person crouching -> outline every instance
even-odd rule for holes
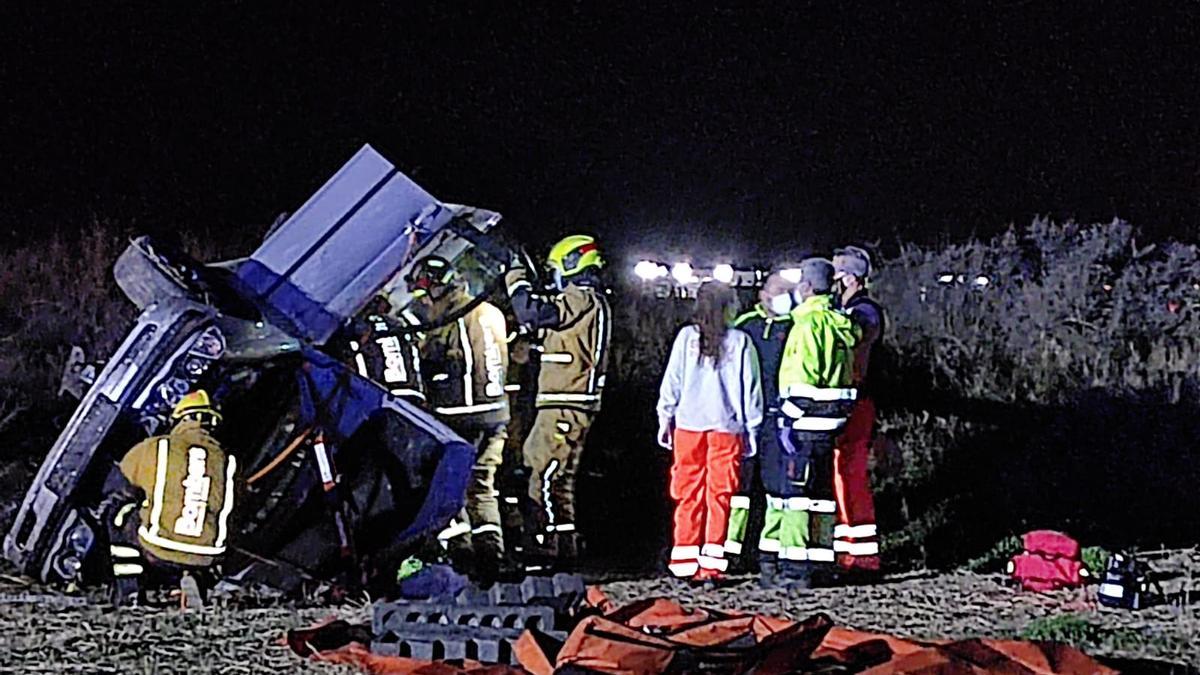
[[[189,576],[193,581],[225,554],[236,491],[237,464],[234,457],[226,452],[211,433],[222,418],[203,389],[187,394],[175,407],[170,418],[175,423],[169,434],[148,438],[132,448],[109,475],[105,483],[101,514],[108,529],[114,586],[114,604],[121,606],[143,602],[143,580],[148,574],[156,581],[180,581],[191,602],[198,602],[198,583],[185,583]]]

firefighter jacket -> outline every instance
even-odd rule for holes
[[[779,373],[785,345],[792,325],[792,318],[790,314],[782,316],[772,316],[759,304],[753,310],[738,317],[734,323],[735,327],[748,334],[757,352],[762,379],[762,393],[764,405],[769,412],[778,410],[779,394],[778,388]]]
[[[371,314],[353,325],[353,339],[350,344],[357,370],[359,374],[386,387],[392,395],[423,401],[426,399],[421,373],[421,363],[417,341],[400,320],[380,314]],[[412,326],[419,323],[415,317],[405,313],[402,320]]]
[[[217,441],[197,422],[185,421],[176,425],[169,435],[149,438],[132,448],[120,462],[120,470],[128,481],[146,495],[139,513],[138,539],[145,552],[155,559],[186,566],[200,567],[209,565],[225,552],[229,533],[229,524],[235,501],[236,459],[225,452]]]
[[[608,353],[612,329],[611,309],[603,291],[592,283],[571,282],[562,292],[546,297],[533,295],[527,282],[519,282],[510,291],[514,313],[522,324],[539,331],[542,341],[541,363],[536,401],[537,408],[572,408],[596,413],[600,408],[609,357]]]
[[[508,366],[507,333],[505,317],[499,309],[484,301],[450,324],[433,330],[422,340],[420,351],[428,399],[434,411],[448,422],[475,427],[506,424],[510,418],[508,395],[505,389]],[[459,312],[470,300],[464,292],[454,290],[449,297],[435,304],[431,316],[435,320]]]

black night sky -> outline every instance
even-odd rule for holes
[[[86,227],[93,215],[152,232],[191,227],[236,236],[297,205],[364,142],[370,142],[441,198],[498,209],[537,241],[580,227],[632,247],[648,233],[677,233],[712,243],[736,238],[761,251],[783,239],[825,246],[840,240],[956,238],[1028,221],[1035,213],[1105,220],[1119,214],[1157,236],[1195,237],[1200,223],[1200,6],[1188,1],[1143,8],[1142,3],[1099,1],[1055,9],[1059,3],[791,3],[621,11],[604,2],[423,2],[288,4],[153,3],[113,10],[112,3],[5,3],[0,12],[0,231],[18,241]]]

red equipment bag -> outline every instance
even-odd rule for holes
[[[1078,587],[1086,583],[1087,571],[1081,560],[1081,548],[1078,542],[1064,533],[1047,530],[1028,532],[1023,538],[1024,551],[1013,558],[1009,565],[1009,573],[1027,591],[1046,592],[1064,588]]]

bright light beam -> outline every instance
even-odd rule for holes
[[[679,262],[674,265],[671,270],[671,275],[679,284],[685,284],[695,281],[695,276],[693,267],[688,262]]]
[[[634,270],[635,275],[645,281],[650,281],[659,279],[667,275],[667,271],[665,266],[659,264],[648,260],[642,260],[635,265]]]
[[[786,281],[791,284],[798,284],[802,278],[802,270],[799,268],[788,268],[780,270],[779,275]]]

